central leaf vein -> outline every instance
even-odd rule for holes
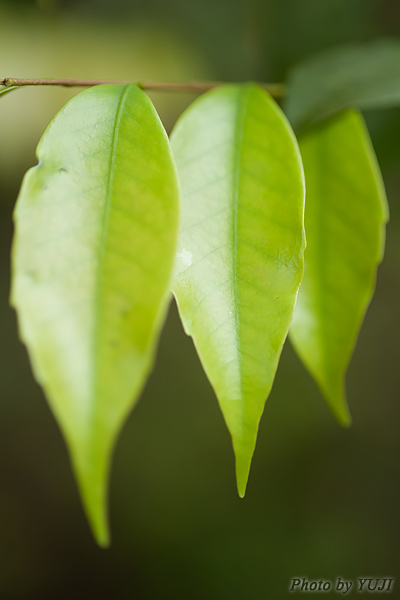
[[[240,187],[241,166],[244,126],[246,112],[249,96],[249,89],[239,91],[240,96],[236,115],[235,130],[234,134],[235,138],[233,160],[234,165],[233,172],[233,190],[232,188],[233,204],[232,235],[233,253],[233,262],[232,266],[233,272],[233,295],[236,342],[238,353],[237,357],[240,375],[240,388],[241,394],[243,393],[240,339],[240,324],[239,311],[240,307],[238,287],[238,219]]]
[[[97,274],[95,300],[96,304],[95,319],[94,350],[94,357],[93,378],[94,382],[93,387],[94,395],[96,394],[98,382],[97,377],[97,368],[99,361],[99,346],[100,328],[102,321],[102,303],[98,301],[101,295],[104,278],[104,261],[108,237],[111,203],[112,205],[112,191],[115,168],[116,152],[118,141],[120,125],[123,109],[123,105],[129,90],[129,86],[126,86],[121,93],[114,123],[110,148],[110,152],[103,214],[101,228],[101,234],[99,248],[99,254]]]

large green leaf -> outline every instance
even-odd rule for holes
[[[66,438],[85,507],[97,540],[104,546],[108,541],[106,502],[110,455],[121,424],[140,393],[153,362],[156,341],[166,312],[171,271],[174,259],[178,223],[178,191],[176,173],[167,136],[149,99],[137,86],[106,85],[87,90],[70,101],[49,125],[38,147],[39,164],[26,174],[16,208],[13,263],[12,303],[17,308],[22,339],[27,345],[36,377],[43,387]]]
[[[389,219],[384,188],[372,146],[361,115],[355,111],[347,111],[320,125],[299,140],[305,172],[307,190],[305,219],[307,238],[307,248],[305,254],[305,273],[290,333],[291,340],[300,357],[315,379],[337,419],[344,425],[351,423],[345,396],[344,377],[364,315],[374,291],[377,264],[382,260],[385,237],[384,223]]]
[[[171,141],[182,187],[182,220],[174,290],[186,332],[192,336],[204,368],[215,391],[232,438],[236,459],[236,470],[239,495],[244,495],[260,418],[274,378],[283,344],[287,334],[303,272],[304,230],[303,226],[304,188],[302,165],[296,141],[286,119],[275,102],[260,88],[252,84],[221,87],[201,97],[181,117],[172,134]]]
[[[285,101],[285,110],[296,129],[324,118],[349,107],[368,108],[376,108],[396,105],[400,103],[400,42],[396,40],[380,40],[369,44],[335,48],[300,65],[291,72],[288,84],[288,94]]]

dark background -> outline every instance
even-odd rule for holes
[[[201,368],[190,339],[185,336],[173,304],[162,337],[156,366],[141,400],[127,422],[115,451],[110,496],[113,542],[110,550],[100,550],[94,543],[83,514],[62,437],[38,385],[33,380],[26,351],[17,338],[16,317],[8,305],[12,209],[24,171],[35,162],[34,149],[47,122],[75,91],[43,88],[18,90],[0,100],[0,522],[0,600],[29,599],[205,600],[286,598],[291,577],[318,579],[400,576],[399,559],[399,461],[400,209],[400,108],[366,114],[386,184],[391,210],[385,261],[379,269],[377,292],[367,315],[347,377],[348,394],[354,425],[348,430],[341,429],[330,415],[316,388],[287,343],[262,422],[246,498],[240,501],[235,490],[233,451],[214,394]],[[359,42],[400,34],[400,3],[396,0],[211,0],[196,2],[185,0],[44,0],[38,1],[0,0],[0,77],[68,77],[179,80],[204,79],[282,81],[293,64],[326,48],[345,42]],[[151,95],[168,130],[192,96],[160,93]],[[399,595],[400,581],[395,585],[393,598]]]

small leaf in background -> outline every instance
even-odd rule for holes
[[[386,198],[378,164],[361,114],[356,111],[346,111],[316,127],[299,139],[306,180],[306,212],[305,220],[307,240],[305,255],[305,272],[290,333],[291,340],[298,354],[318,384],[330,408],[341,424],[348,425],[351,421],[345,395],[344,378],[363,318],[374,291],[377,265],[382,260],[385,237],[385,224],[389,218]]]
[[[291,72],[288,83],[288,91],[284,107],[289,119],[296,130],[327,117],[346,108],[381,108],[400,104],[400,41],[388,39],[376,41],[369,44],[335,48],[300,65]]]
[[[173,289],[186,332],[191,335],[207,375],[215,391],[232,438],[236,459],[236,471],[239,495],[244,495],[261,415],[272,385],[283,345],[287,334],[303,272],[304,232],[303,222],[304,200],[304,185],[302,165],[296,141],[284,115],[269,95],[254,84],[223,86],[201,97],[180,118],[170,139],[178,169],[182,191],[182,223],[176,265],[176,277]]]
[[[106,85],[92,88],[74,97],[52,121],[38,146],[39,164],[27,173],[16,205],[13,259],[12,302],[18,313],[21,336],[28,348],[36,378],[41,383],[66,439],[86,510],[96,538],[102,546],[108,543],[107,506],[107,486],[111,451],[122,423],[139,395],[153,363],[156,342],[165,316],[178,227],[178,189],[175,169],[167,136],[150,100],[137,86]]]

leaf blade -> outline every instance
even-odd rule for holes
[[[15,211],[16,231],[13,246],[13,276],[11,300],[18,313],[21,336],[28,347],[35,375],[42,386],[65,436],[84,505],[96,538],[100,545],[108,544],[107,503],[107,484],[111,452],[124,419],[140,393],[152,365],[157,338],[167,309],[167,294],[177,235],[178,187],[172,156],[165,132],[147,96],[136,86],[112,86],[93,87],[73,98],[52,121],[38,146],[39,164],[26,174]]]
[[[344,381],[346,372],[364,316],[374,291],[377,266],[382,259],[388,210],[384,187],[370,140],[361,115],[356,111],[347,111],[320,125],[299,139],[305,172],[307,189],[305,220],[308,244],[305,254],[305,274],[289,336],[297,353],[319,386],[331,410],[342,425],[349,425],[351,421],[346,398]]]
[[[182,223],[173,289],[185,330],[192,337],[201,361],[216,394],[233,442],[236,459],[236,471],[239,496],[244,495],[261,415],[274,378],[283,344],[286,337],[303,271],[304,231],[303,227],[304,185],[300,156],[290,128],[273,100],[257,86],[250,84],[242,86],[226,86],[205,95],[191,106],[180,119],[171,136],[171,142],[180,177],[182,193]]]
[[[394,106],[400,104],[400,76],[398,66],[400,62],[400,44],[397,40],[383,39],[368,44],[347,46],[335,48],[305,62],[292,70],[289,76],[287,96],[284,105],[285,111],[297,131],[345,109],[355,107],[364,109]]]

